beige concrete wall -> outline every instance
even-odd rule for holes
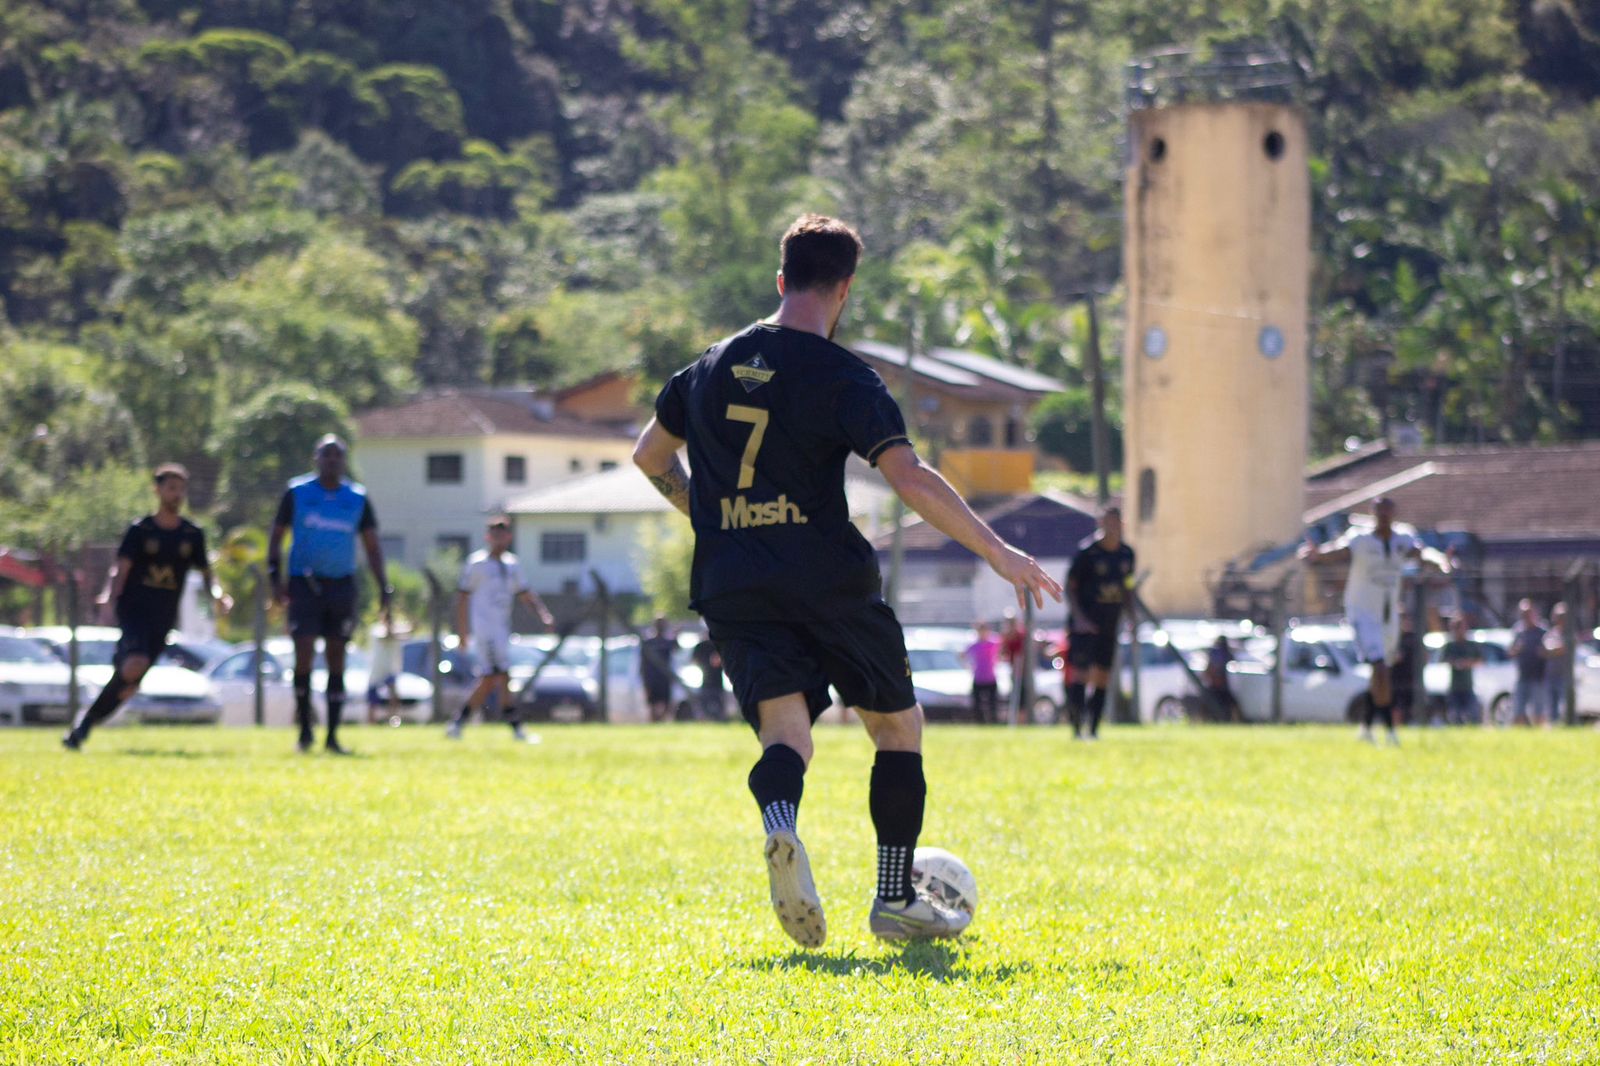
[[[1308,434],[1307,307],[1310,263],[1307,146],[1303,120],[1293,108],[1261,103],[1189,104],[1134,113],[1130,121],[1130,167],[1127,175],[1125,265],[1129,300],[1125,376],[1126,532],[1151,574],[1143,593],[1157,613],[1191,614],[1210,610],[1212,586],[1223,562],[1264,543],[1280,543],[1299,535]],[[1154,506],[1141,486],[1154,476]],[[1270,358],[1262,347],[1282,349]]]

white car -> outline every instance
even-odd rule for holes
[[[216,724],[222,716],[222,705],[210,682],[198,673],[178,666],[159,662],[147,671],[136,694],[125,706],[125,713],[146,722]],[[113,677],[113,659],[121,631],[113,627],[79,626],[77,630],[79,655],[78,681],[82,694],[91,701]],[[68,661],[71,631],[65,626],[46,626],[23,631],[31,638],[48,646],[64,664]]]
[[[223,707],[222,721],[230,725],[254,725],[254,648],[247,645],[207,664],[202,672],[215,688]],[[271,726],[295,725],[292,677],[293,647],[289,638],[275,637],[267,639],[262,669],[264,688],[264,724]],[[415,724],[431,720],[433,687],[427,679],[401,672],[394,681],[399,699],[394,718]],[[345,723],[364,722],[371,663],[363,649],[348,647],[345,672],[346,700]],[[326,694],[327,674],[325,660],[320,649],[315,660],[311,680],[314,710],[320,720]]]
[[[67,667],[51,650],[13,630],[0,631],[0,724],[14,726],[26,724],[67,724],[69,716],[70,673]]]
[[[1360,720],[1370,677],[1370,666],[1360,662],[1350,627],[1342,624],[1299,625],[1289,628],[1283,680],[1283,720],[1287,722],[1340,723]],[[1250,721],[1272,721],[1273,638],[1265,637],[1245,642],[1239,658],[1229,665],[1230,685],[1239,703],[1242,717]]]

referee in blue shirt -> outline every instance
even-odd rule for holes
[[[332,433],[319,440],[313,452],[316,471],[291,480],[279,506],[269,540],[268,567],[275,603],[287,603],[289,632],[294,642],[295,658],[293,678],[300,751],[309,752],[314,744],[310,690],[317,638],[325,644],[327,723],[326,750],[332,754],[349,754],[336,739],[345,697],[344,675],[346,646],[357,621],[356,573],[358,536],[364,548],[368,564],[381,592],[381,605],[386,618],[393,591],[387,581],[378,534],[377,521],[364,487],[346,477],[347,445]],[[288,530],[292,535],[287,575],[282,564],[282,540]]]

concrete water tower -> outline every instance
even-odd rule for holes
[[[1209,614],[1221,565],[1257,547],[1295,540],[1300,534],[1308,432],[1307,318],[1310,220],[1307,140],[1303,118],[1290,101],[1292,70],[1280,54],[1240,48],[1204,57],[1177,51],[1137,62],[1130,68],[1125,263],[1128,302],[1125,362],[1125,525],[1148,577],[1143,598],[1159,615]]]

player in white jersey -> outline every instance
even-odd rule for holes
[[[449,739],[459,739],[466,720],[487,701],[490,692],[498,691],[500,704],[518,741],[527,739],[514,713],[509,680],[512,609],[519,599],[537,614],[546,627],[553,625],[553,617],[538,596],[526,585],[516,556],[509,551],[513,538],[510,520],[502,515],[490,520],[486,535],[487,548],[473,553],[465,561],[458,586],[457,609],[457,630],[461,646],[470,650],[479,667],[479,681],[446,732]]]
[[[1300,556],[1310,562],[1349,562],[1344,601],[1346,618],[1353,630],[1359,657],[1371,666],[1368,707],[1360,738],[1370,743],[1374,719],[1384,722],[1390,744],[1399,744],[1393,717],[1392,664],[1400,657],[1401,580],[1406,566],[1416,561],[1444,572],[1446,565],[1435,552],[1425,559],[1423,546],[1415,536],[1393,529],[1395,503],[1388,497],[1377,497],[1373,502],[1376,527],[1368,533],[1353,528],[1331,545],[1319,545],[1309,539]]]

